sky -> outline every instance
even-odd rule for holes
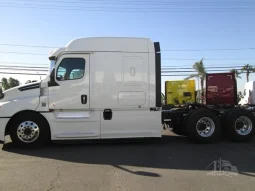
[[[110,0],[106,1],[100,0],[46,0],[42,1],[38,0],[0,0],[0,44],[45,46],[56,47],[63,47],[74,38],[110,36],[139,37],[147,37],[161,44],[162,54],[162,66],[181,67],[191,67],[193,63],[203,58],[205,66],[233,66],[234,68],[247,64],[255,65],[255,49],[251,50],[230,51],[163,51],[164,50],[187,50],[224,49],[255,48],[255,26],[254,22],[255,14],[255,2],[249,1],[244,2],[239,0],[221,0],[223,1],[201,0],[194,1],[188,0],[159,0],[155,1],[149,0]],[[15,63],[21,63],[24,65],[45,66],[49,63],[47,55],[55,48],[43,48],[0,45],[0,65],[18,65]],[[22,83],[28,80],[39,80],[40,76],[22,75],[14,75],[0,74],[0,78],[5,77],[13,77],[18,79]],[[164,89],[164,81],[169,80],[182,80],[186,76],[168,76],[162,78],[162,92]],[[241,75],[242,79],[238,79],[238,90],[242,90],[246,80],[245,75]],[[17,52],[39,54],[39,55],[6,53],[7,52]],[[250,80],[255,80],[255,74],[250,74]],[[177,74],[181,74],[173,71],[170,75]]]

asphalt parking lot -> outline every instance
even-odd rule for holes
[[[72,191],[85,190],[100,190],[104,191],[111,190],[128,190],[132,191],[139,190],[146,191],[153,190],[157,191],[164,190],[232,190],[254,190],[255,186],[255,141],[248,143],[236,143],[225,141],[219,143],[206,145],[190,143],[186,138],[172,135],[168,133],[163,137],[162,141],[152,140],[133,142],[121,142],[117,141],[104,143],[69,143],[53,144],[41,149],[23,149],[15,148],[11,142],[1,146],[0,155],[0,190],[16,190],[28,191],[33,190],[68,190]],[[232,165],[236,167],[230,174],[223,170],[223,169]]]

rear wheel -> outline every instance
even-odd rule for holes
[[[49,126],[47,122],[40,114],[29,112],[18,115],[14,118],[12,124],[11,123],[10,136],[11,138],[13,143],[18,146],[27,147],[37,147],[42,146],[48,142],[50,138],[50,133]]]
[[[204,143],[210,143],[216,141],[220,138],[221,134],[220,121],[217,115],[211,111],[207,109],[202,108],[194,111],[189,117],[186,125],[188,137],[197,142]]]
[[[228,114],[225,119],[225,128],[226,136],[230,139],[234,141],[243,142],[251,141],[253,139],[254,135],[254,131],[255,119],[254,115],[250,112],[245,110],[240,110],[242,109],[238,110],[234,110],[228,113]]]

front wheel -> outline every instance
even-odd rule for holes
[[[12,141],[15,145],[25,147],[37,147],[45,145],[49,140],[50,136],[49,126],[47,122],[40,114],[34,113],[24,113],[15,117],[11,125],[10,134]]]

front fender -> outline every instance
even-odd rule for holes
[[[23,99],[8,101],[4,102],[0,102],[0,141],[5,141],[5,132],[6,126],[8,122],[11,118],[12,116],[21,111],[28,110],[36,110],[39,104],[39,97],[35,97],[31,98],[32,97]]]
[[[14,114],[23,110],[36,110],[39,104],[39,97],[29,97],[31,98],[27,98],[16,100],[8,101],[4,102],[0,102],[0,117],[12,117]]]

